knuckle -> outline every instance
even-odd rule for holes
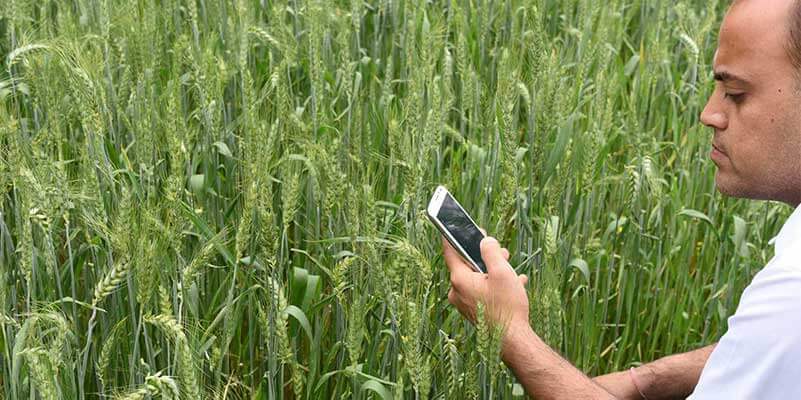
[[[454,273],[455,274],[451,274],[450,279],[450,281],[452,288],[457,290],[463,287],[463,281],[460,277],[460,276]]]

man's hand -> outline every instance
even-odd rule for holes
[[[475,322],[477,301],[485,304],[486,316],[491,324],[500,324],[503,330],[502,358],[531,397],[544,400],[569,399],[615,399],[612,395],[575,368],[544,343],[530,327],[528,317],[528,298],[524,285],[528,282],[525,275],[517,275],[508,263],[509,252],[501,247],[496,239],[487,236],[481,243],[481,256],[487,267],[487,274],[475,272],[443,238],[444,257],[450,272],[452,286],[448,297],[451,304],[455,305],[464,316]]]
[[[475,323],[476,317],[476,305],[479,300],[485,305],[486,313],[490,323],[499,324],[506,328],[513,326],[528,326],[528,297],[524,286],[528,280],[525,275],[517,275],[508,263],[509,251],[501,246],[495,238],[486,237],[480,242],[482,259],[487,267],[487,274],[475,272],[451,245],[448,241],[442,238],[445,261],[450,271],[450,279],[452,286],[448,295],[448,300],[466,317]]]
[[[487,274],[475,272],[451,246],[447,240],[442,239],[445,261],[449,269],[452,286],[448,296],[449,301],[467,318],[475,323],[476,303],[481,300],[485,305],[490,322],[504,326],[502,358],[531,397],[545,400],[568,399],[636,399],[641,398],[627,371],[606,375],[592,380],[547,346],[530,327],[528,319],[528,297],[524,286],[528,282],[525,275],[518,275],[509,267],[509,251],[501,247],[495,238],[487,237],[481,241],[481,256],[488,269]],[[714,345],[691,352],[667,357],[638,368],[642,388],[649,399],[662,399],[683,398],[690,394],[698,381],[700,373]]]

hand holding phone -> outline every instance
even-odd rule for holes
[[[476,272],[487,273],[487,268],[481,256],[480,243],[485,236],[475,222],[458,202],[448,191],[444,186],[438,186],[429,203],[427,210],[428,217],[452,246]]]
[[[448,293],[448,301],[456,307],[462,315],[475,322],[477,302],[481,302],[488,306],[486,310],[489,321],[502,325],[509,332],[530,329],[528,322],[528,299],[525,287],[528,280],[526,275],[518,275],[509,263],[509,252],[505,249],[493,238],[487,238],[474,221],[446,189],[440,185],[435,192],[427,209],[427,214],[434,225],[440,230],[443,238],[451,244],[443,243],[445,262],[450,271],[451,288]]]

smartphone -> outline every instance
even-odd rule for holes
[[[479,229],[475,222],[444,186],[438,186],[435,191],[427,207],[427,215],[432,222],[468,264],[477,272],[487,273],[487,269],[482,259],[480,249],[480,242],[485,236]]]

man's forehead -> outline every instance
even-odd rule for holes
[[[790,7],[796,0],[741,0],[735,2],[730,8],[725,17],[721,26],[718,46],[714,58],[714,65],[715,71],[724,70],[733,75],[746,78],[750,75],[759,75],[760,69],[769,68],[774,65],[790,62],[786,49],[786,45],[789,38],[787,21]]]
[[[720,48],[717,48],[714,54],[713,63],[713,69],[715,80],[741,84],[747,84],[751,83],[752,73],[749,63],[751,60],[744,58],[730,57],[719,58]]]

